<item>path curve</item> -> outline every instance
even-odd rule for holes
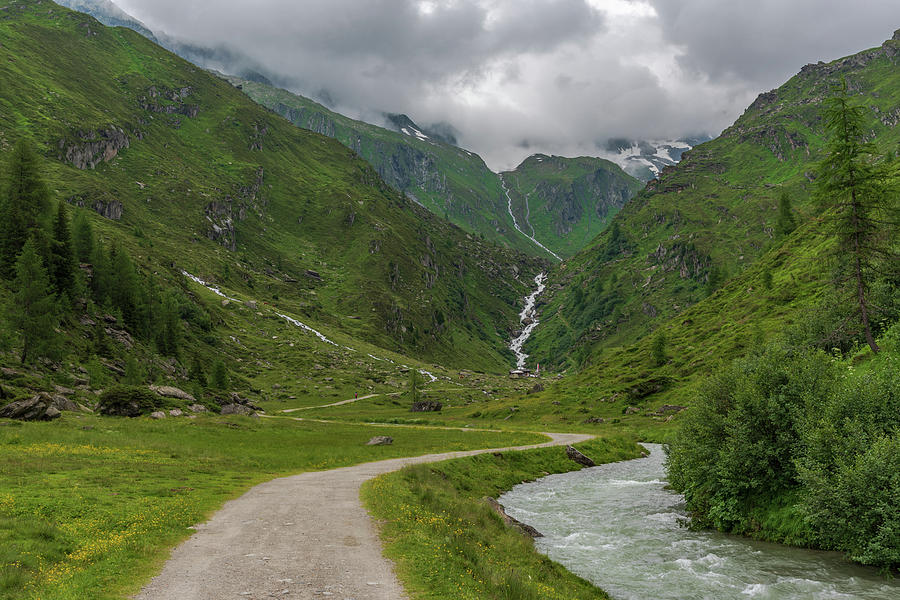
[[[207,522],[197,526],[194,535],[175,549],[161,572],[135,597],[140,600],[270,599],[396,600],[407,597],[393,571],[393,563],[382,556],[380,541],[375,527],[359,498],[360,486],[364,481],[411,464],[432,462],[490,452],[528,449],[577,443],[595,437],[590,435],[546,433],[552,441],[535,445],[442,453],[372,462],[326,471],[312,472],[276,479],[256,486],[240,497],[227,503]]]

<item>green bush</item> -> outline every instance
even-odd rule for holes
[[[105,415],[135,417],[168,407],[166,400],[144,387],[139,386],[117,385],[111,387],[102,393],[99,400],[99,412]]]
[[[669,479],[674,488],[684,493],[694,526],[707,526],[733,532],[846,552],[853,560],[890,570],[900,567],[900,377],[900,358],[892,341],[895,330],[884,337],[886,350],[854,367],[853,359],[839,360],[822,351],[771,344],[760,355],[738,361],[707,381],[668,452]]]

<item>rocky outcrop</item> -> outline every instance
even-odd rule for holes
[[[235,222],[245,220],[250,210],[262,218],[264,214],[263,210],[267,205],[267,201],[261,194],[264,175],[264,167],[258,167],[255,173],[255,177],[251,183],[238,187],[234,192],[221,199],[208,203],[204,211],[208,222],[207,237],[211,240],[215,241],[232,251],[236,250],[236,239]]]
[[[593,467],[597,465],[593,460],[583,454],[572,446],[566,446],[566,456],[571,460],[585,467]]]
[[[62,406],[72,410],[79,409],[75,403],[61,396],[57,398],[47,393],[40,393],[28,399],[20,400],[9,404],[0,409],[0,418],[12,419],[26,421],[48,421],[61,417],[61,409],[57,406]]]
[[[90,208],[105,218],[118,221],[122,219],[124,208],[123,203],[117,200],[87,199],[83,196],[80,195],[67,198],[67,203],[83,208]]]
[[[101,162],[108,162],[117,156],[120,150],[130,148],[130,140],[122,128],[112,126],[106,129],[85,131],[79,131],[72,135],[74,140],[64,138],[59,141],[59,159],[69,163],[80,169],[93,169]]]
[[[170,386],[164,386],[150,385],[150,389],[159,395],[165,397],[188,401],[196,404],[196,399],[190,394],[178,388]]]
[[[151,112],[161,114],[177,114],[192,118],[199,114],[199,106],[185,103],[184,100],[192,94],[193,90],[190,86],[173,89],[151,86],[148,90],[146,95],[139,98],[139,104],[142,109]]]
[[[711,265],[711,261],[709,257],[701,253],[691,244],[676,242],[670,245],[659,243],[657,249],[648,256],[647,262],[661,267],[664,272],[676,271],[683,280],[689,278],[698,281],[706,281]]]
[[[484,500],[488,505],[503,521],[507,526],[516,529],[524,534],[534,538],[545,537],[533,527],[527,524],[521,522],[507,514],[504,507],[495,499],[490,497],[485,497]]]

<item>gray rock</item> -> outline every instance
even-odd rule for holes
[[[161,386],[151,385],[150,389],[159,395],[164,397],[180,399],[191,402],[196,402],[196,399],[190,394],[178,388],[170,386]]]
[[[59,417],[61,413],[57,408],[53,406],[53,401],[51,395],[44,393],[39,393],[31,398],[18,401],[9,404],[0,409],[0,418],[6,418],[27,421],[47,421],[55,419]]]
[[[198,404],[193,404],[187,407],[191,412],[198,413],[207,412],[207,408],[205,406]]]
[[[571,446],[566,446],[566,454],[568,458],[583,466],[588,467],[593,467],[597,464],[591,459],[586,456],[582,453]]]
[[[640,409],[636,407],[632,406],[629,406],[625,408],[624,413],[626,415],[631,415],[640,412]]]
[[[495,499],[491,497],[484,497],[483,499],[491,508],[494,512],[498,514],[507,526],[512,527],[533,538],[545,537],[533,527],[527,524],[521,522],[507,514],[503,506]]]
[[[72,400],[60,394],[53,394],[50,398],[50,406],[59,411],[67,411],[76,412],[80,410],[79,405]]]
[[[155,411],[150,414],[150,418],[158,420],[165,419],[167,414],[163,411]]]
[[[413,403],[413,404],[410,410],[412,412],[440,412],[443,406],[441,402],[435,401],[421,401]]]
[[[375,436],[370,439],[366,444],[367,446],[386,445],[391,445],[393,442],[393,438],[388,436]]]
[[[227,404],[222,406],[221,411],[221,415],[233,415],[252,416],[256,416],[255,411],[251,408],[242,404],[231,403],[233,404]]]
[[[179,409],[176,408],[174,409],[169,410],[169,415],[173,417],[183,416],[183,412]]]

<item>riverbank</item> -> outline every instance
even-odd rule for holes
[[[288,419],[257,419],[211,415],[160,420],[113,418],[67,413],[51,423],[1,422],[0,433],[0,600],[93,598],[99,600],[129,597],[158,572],[169,551],[226,502],[265,480],[301,472],[326,470],[371,461],[438,452],[526,444],[544,441],[533,434],[446,430],[430,428],[326,424]],[[393,436],[394,444],[387,446],[366,446],[368,439],[381,435]]]
[[[512,600],[568,600],[609,598],[603,591],[535,551],[532,540],[506,526],[483,499],[487,496],[496,497],[524,480],[533,480],[551,473],[561,473],[580,469],[579,465],[568,459],[561,447],[521,452],[506,452],[412,467],[376,478],[363,485],[362,500],[374,518],[382,522],[381,535],[385,545],[385,555],[395,562],[397,575],[412,600],[449,598],[460,599],[502,598]],[[599,464],[638,457],[643,450],[629,438],[595,438],[577,447]]]

